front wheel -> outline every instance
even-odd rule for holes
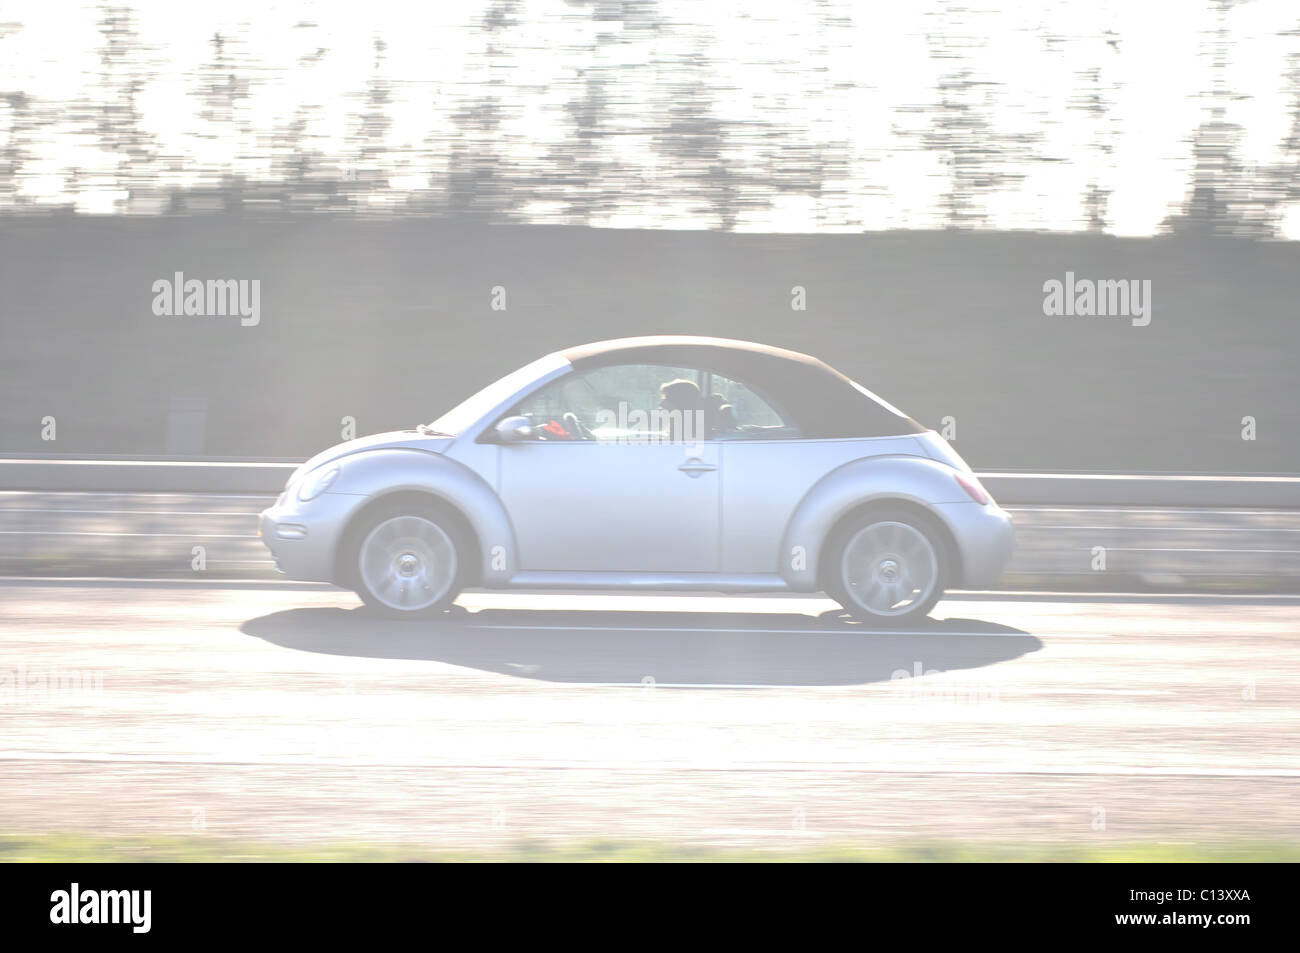
[[[913,624],[927,615],[943,594],[948,567],[948,559],[939,531],[929,521],[907,512],[888,510],[877,510],[852,519],[837,532],[828,552],[826,579],[827,592],[856,618],[867,623],[904,625]]]
[[[434,507],[407,507],[383,510],[371,517],[355,537],[350,561],[358,594],[370,608],[390,618],[411,619],[427,618],[439,614],[451,604],[461,591],[463,574],[461,555],[465,548],[457,546],[454,524]]]

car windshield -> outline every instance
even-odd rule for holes
[[[499,379],[463,401],[428,425],[429,430],[449,435],[458,435],[500,405],[508,401],[531,382],[541,379],[548,374],[569,366],[567,359],[558,354],[551,354],[538,359]]]

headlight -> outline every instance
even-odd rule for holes
[[[301,483],[297,493],[299,500],[304,502],[312,500],[321,494],[333,483],[339,472],[339,466],[335,464],[319,467],[308,473]]]

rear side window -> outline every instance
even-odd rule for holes
[[[791,439],[799,436],[799,431],[786,416],[761,395],[742,382],[711,372],[705,378],[714,439],[729,440],[762,439]]]

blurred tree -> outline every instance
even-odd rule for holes
[[[584,9],[588,29],[576,31],[592,38],[565,51],[573,61],[570,97],[563,103],[564,136],[551,144],[538,175],[543,194],[555,193],[564,205],[565,220],[574,224],[590,224],[621,209],[642,206],[648,199],[646,178],[622,145],[630,136],[632,142],[647,137],[646,115],[654,108],[645,98],[653,71],[649,50],[656,39],[667,39],[666,23],[656,0],[567,0],[570,6]],[[619,115],[617,108],[634,105],[636,113]]]
[[[1027,164],[1038,159],[1034,146],[1043,139],[1041,133],[1014,133],[1001,131],[992,118],[998,111],[1001,83],[979,76],[970,66],[964,50],[983,46],[986,41],[974,31],[969,8],[944,2],[928,13],[937,23],[935,30],[926,34],[932,60],[954,63],[942,71],[937,81],[933,104],[903,107],[898,111],[929,116],[929,125],[914,133],[923,149],[938,153],[947,170],[948,187],[939,204],[948,227],[975,227],[988,225],[987,196],[1024,181]]]
[[[287,211],[315,211],[341,204],[338,181],[340,174],[335,168],[326,169],[326,156],[317,145],[313,127],[324,109],[319,102],[299,102],[289,121],[276,125],[272,137],[272,178],[281,198],[281,207]],[[327,60],[330,51],[308,40],[306,52],[297,58],[296,69],[302,80],[301,88],[310,92],[314,90],[309,76]],[[317,28],[315,23],[304,21],[295,25],[294,29],[304,31],[310,37]]]
[[[349,141],[356,144],[351,148],[351,157],[345,162],[343,176],[344,182],[343,191],[357,201],[366,202],[388,191],[388,181],[394,158],[394,151],[386,139],[393,122],[388,113],[392,98],[392,83],[384,71],[387,44],[380,37],[373,37],[374,60],[363,98],[364,106],[362,112],[353,116],[354,131],[349,137]]]
[[[1210,54],[1212,79],[1206,117],[1192,136],[1193,169],[1190,189],[1179,210],[1165,219],[1161,229],[1175,233],[1217,237],[1268,238],[1276,233],[1279,197],[1271,193],[1263,179],[1256,179],[1255,170],[1248,168],[1239,158],[1238,147],[1243,131],[1242,126],[1227,119],[1229,103],[1246,97],[1234,95],[1227,87],[1226,75],[1231,47],[1226,15],[1239,0],[1216,0],[1217,24]]]
[[[1096,65],[1076,73],[1077,88],[1069,107],[1086,113],[1091,129],[1088,150],[1084,158],[1087,169],[1088,184],[1083,198],[1084,224],[1088,231],[1100,233],[1105,231],[1108,225],[1108,207],[1111,190],[1104,185],[1113,173],[1113,154],[1118,131],[1111,114],[1118,86],[1103,82],[1103,66]],[[1107,29],[1103,35],[1112,54],[1117,52],[1119,37]]]
[[[512,52],[506,44],[506,34],[517,25],[518,0],[499,0],[490,5],[479,21],[478,28],[485,38],[481,64],[468,79],[462,106],[453,113],[445,188],[445,207],[453,215],[478,215],[493,219],[507,218],[514,209],[527,200],[522,190],[515,189],[508,160],[509,141],[503,125],[509,90],[507,76],[513,67]]]
[[[824,0],[818,0],[817,43],[800,62],[799,78],[803,86],[797,90],[797,107],[790,106],[788,92],[778,94],[780,119],[759,125],[749,124],[744,131],[747,149],[760,142],[763,159],[760,179],[753,184],[747,206],[754,209],[770,206],[773,192],[779,195],[805,195],[813,200],[815,225],[844,225],[861,216],[856,200],[862,196],[846,196],[834,184],[847,182],[853,160],[849,143],[834,136],[839,120],[830,94],[840,90],[831,88],[829,63],[833,49],[842,42],[852,46],[852,20],[836,15]],[[868,95],[867,90],[854,88],[859,95]]]
[[[0,127],[4,135],[4,144],[0,151],[0,208],[20,207],[30,204],[22,191],[22,178],[25,166],[32,156],[32,147],[36,131],[40,126],[34,104],[26,93],[18,91],[0,93]]]
[[[717,116],[713,72],[705,52],[712,44],[711,38],[705,38],[694,52],[680,54],[671,61],[670,78],[664,89],[664,101],[657,105],[654,115],[656,129],[653,140],[656,150],[669,161],[669,174],[660,181],[660,200],[673,205],[682,204],[691,212],[727,231],[733,230],[744,207],[742,177],[733,139],[735,126]]]
[[[99,53],[100,68],[94,93],[99,99],[90,107],[95,120],[94,128],[100,147],[114,157],[110,185],[126,195],[115,203],[119,209],[151,210],[150,197],[160,198],[161,194],[153,166],[157,153],[156,142],[144,127],[138,102],[151,68],[137,31],[133,12],[130,8],[103,4],[98,29],[103,38]]]
[[[242,207],[241,197],[246,188],[246,179],[240,164],[246,149],[251,148],[252,132],[246,109],[256,81],[254,64],[238,53],[236,41],[218,32],[210,39],[211,57],[195,73],[195,95],[201,105],[196,116],[203,124],[195,136],[206,142],[204,152],[216,156],[211,160],[200,164],[198,189],[202,194],[214,189],[225,211],[234,211]]]
[[[1290,112],[1291,122],[1288,131],[1281,144],[1281,160],[1273,171],[1272,187],[1280,207],[1279,214],[1300,202],[1300,52],[1291,52],[1288,57],[1287,86],[1291,99]],[[1300,40],[1300,28],[1283,33],[1293,41]]]

